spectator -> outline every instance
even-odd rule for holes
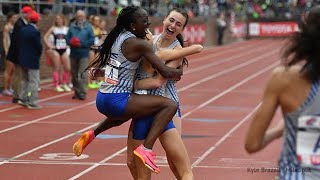
[[[224,32],[226,28],[226,25],[225,16],[224,12],[220,12],[219,14],[219,18],[218,16],[216,27],[217,25],[217,44],[219,45],[223,45],[223,42]]]
[[[93,16],[91,23],[92,25],[94,36],[94,45],[97,46],[101,44],[100,40],[101,34],[100,21],[100,17],[96,15],[97,16]],[[97,81],[95,80],[88,79],[88,88],[92,89],[96,89],[100,87]],[[97,55],[95,51],[94,50],[90,50],[89,55],[89,63],[90,63],[95,59]]]
[[[42,48],[40,32],[38,29],[37,24],[40,18],[39,14],[33,10],[29,16],[29,24],[21,29],[19,36],[19,44],[20,42],[19,50],[19,54],[18,58],[22,71],[21,93],[22,103],[18,103],[30,109],[38,109],[43,108],[36,103],[38,99],[38,90],[40,82],[40,57],[42,52]]]
[[[71,90],[69,86],[67,84],[69,78],[70,70],[70,61],[69,57],[68,52],[67,53],[68,48],[66,40],[66,35],[68,31],[68,27],[65,26],[65,23],[63,15],[57,15],[55,19],[55,22],[53,26],[48,30],[44,36],[44,42],[46,46],[47,50],[47,54],[51,62],[50,64],[52,65],[53,71],[53,80],[55,88],[57,92],[63,92],[65,91],[70,92]],[[64,69],[62,76],[62,80],[61,87],[59,81],[61,75],[59,75],[59,74],[62,63]],[[52,35],[53,37],[53,42],[49,42],[49,36]]]
[[[19,65],[19,61],[18,60],[20,43],[19,38],[20,30],[28,24],[28,22],[27,18],[32,11],[32,9],[30,6],[26,6],[22,8],[21,13],[22,15],[15,23],[11,39],[11,41],[7,57],[7,60],[11,61],[15,66],[15,69],[13,81],[13,90],[14,90],[12,102],[14,103],[18,103],[20,99],[21,83],[21,69]],[[22,101],[19,102],[23,103]]]
[[[3,50],[2,55],[5,60],[8,53],[11,41],[11,37],[13,32],[14,25],[17,20],[18,16],[13,12],[12,11],[7,14],[7,22],[4,27],[3,30],[2,42],[3,46]],[[2,94],[7,96],[11,96],[13,95],[12,82],[13,84],[12,80],[14,69],[14,64],[10,61],[6,61],[5,63],[4,82],[4,90],[3,88]]]
[[[70,56],[71,64],[71,70],[73,87],[75,92],[74,93],[73,99],[77,99],[84,100],[86,99],[87,73],[83,73],[89,64],[89,51],[90,47],[94,44],[94,36],[93,32],[92,27],[89,22],[86,21],[86,13],[82,10],[78,10],[76,14],[75,21],[71,25],[67,34],[66,39],[71,48]]]

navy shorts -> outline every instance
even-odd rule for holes
[[[148,117],[136,119],[133,120],[133,139],[138,140],[144,140],[147,136],[148,134],[154,119],[154,116],[148,116]],[[173,121],[171,120],[168,124],[163,132],[164,132],[170,129],[175,128]]]
[[[125,112],[125,111],[129,97],[130,97],[130,93],[101,93],[99,90],[96,97],[96,106],[99,112],[105,115],[105,116],[114,117],[122,117]]]

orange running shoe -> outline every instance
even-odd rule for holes
[[[154,159],[156,156],[156,154],[151,151],[149,151],[145,150],[143,145],[142,144],[134,150],[134,154],[140,158],[147,168],[148,168],[153,172],[157,174],[160,173],[160,169],[157,166],[154,161]]]
[[[95,131],[91,130],[89,131],[88,131],[82,134],[78,141],[75,143],[74,143],[73,147],[73,151],[75,155],[79,157],[82,153],[83,151],[90,142],[95,138],[94,133],[94,132]]]

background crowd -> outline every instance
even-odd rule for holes
[[[148,11],[151,16],[164,16],[173,7],[179,7],[188,11],[191,17],[204,16],[217,16],[220,11],[225,11],[227,15],[231,12],[235,12],[236,16],[241,17],[246,17],[247,15],[251,18],[291,18],[300,15],[303,11],[308,10],[313,6],[319,3],[319,0],[37,0],[39,4],[34,8],[42,14],[53,14],[62,13],[65,15],[72,15],[79,9],[84,9],[88,15],[117,16],[121,9],[126,6],[131,5],[141,6]],[[21,4],[16,4],[9,1],[4,1],[0,3],[3,14],[6,14],[12,10],[18,13],[21,8]],[[31,3],[26,0],[21,2],[26,4]]]

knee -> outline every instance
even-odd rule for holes
[[[114,127],[119,126],[125,122],[127,121],[121,120],[113,120],[111,121],[112,123],[112,127]]]
[[[172,111],[176,112],[178,108],[178,106],[176,102],[170,99],[168,99],[167,105]]]
[[[136,168],[136,166],[133,160],[131,159],[129,160],[128,158],[127,163],[127,167],[131,170],[132,170]]]
[[[191,170],[187,172],[186,172],[182,175],[181,180],[184,179],[190,179],[190,180],[194,179],[194,177],[192,171]]]

